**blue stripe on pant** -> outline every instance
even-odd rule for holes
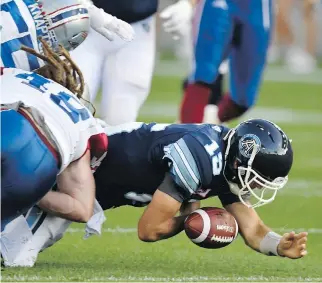
[[[232,37],[233,25],[233,21],[230,13],[228,7],[226,9],[220,6],[214,6],[215,1],[211,0],[205,0],[199,5],[203,5],[200,18],[199,28],[194,50],[195,59],[194,70],[189,78],[189,82],[202,82],[210,84],[214,82],[218,74],[218,69],[222,61],[228,54]]]
[[[269,46],[272,28],[273,13],[272,4],[272,0],[204,0],[205,2],[201,17],[195,48],[195,68],[189,78],[189,83],[200,82],[210,84],[214,83],[218,73],[218,69],[223,59],[228,56],[230,60],[230,88],[232,100],[241,106],[249,108],[255,103],[258,93],[266,60],[267,51]],[[236,26],[240,27],[237,44],[232,41]]]
[[[43,197],[51,188],[54,185],[58,171],[58,165],[56,160],[51,152],[39,136],[28,120],[19,113],[13,110],[5,110],[1,112],[1,164],[2,168],[1,177],[1,231],[8,222],[9,222],[26,211]]]
[[[266,58],[271,36],[273,16],[272,0],[248,0],[248,5],[242,6],[241,2],[236,7],[236,14],[240,16],[241,28],[240,41],[238,46],[233,46],[230,53],[230,88],[232,100],[237,104],[248,108],[254,105],[258,95],[263,73],[266,63]]]

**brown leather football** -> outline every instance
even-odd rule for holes
[[[228,212],[224,209],[215,207],[205,207],[198,209],[190,214],[185,221],[185,232],[192,242],[201,247],[211,249],[216,249],[224,247],[232,243],[237,236],[238,232],[238,225],[234,217]]]

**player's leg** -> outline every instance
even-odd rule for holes
[[[211,92],[208,104],[205,106],[204,111],[203,118],[202,122],[205,123],[219,124],[220,122],[218,119],[218,108],[217,104],[220,99],[221,99],[223,92],[222,87],[223,89],[223,80],[224,76],[221,74],[219,74],[216,79],[214,83],[211,86]]]
[[[155,54],[155,20],[153,16],[141,21],[137,22],[132,25],[136,35],[134,40],[129,43],[124,44],[124,46],[114,53],[110,54],[105,62],[103,77],[102,101],[101,108],[101,118],[111,125],[115,125],[123,123],[132,122],[136,121],[139,110],[149,93],[150,89],[154,66]]]
[[[276,40],[278,44],[282,44],[286,46],[289,48],[293,45],[295,40],[294,37],[290,22],[290,15],[295,2],[294,0],[280,0],[276,1],[277,6],[276,13]]]
[[[69,226],[73,222],[51,215],[49,215],[36,206],[30,208],[25,215],[15,219],[6,226],[5,230],[1,234],[2,238],[1,243],[2,249],[1,249],[5,267],[6,266],[11,266],[32,267],[37,260],[38,254],[45,249],[51,246],[61,239]],[[22,241],[18,239],[29,239]]]
[[[27,119],[21,114],[13,110],[3,110],[1,113],[1,164],[2,168],[1,177],[1,229],[2,231],[6,224],[18,216],[25,212],[48,192],[55,182],[57,174],[59,170],[58,163],[50,149],[48,144],[40,137],[36,130]]]
[[[303,17],[305,25],[305,48],[295,47],[289,50],[288,58],[288,65],[291,71],[299,74],[304,73],[310,73],[314,71],[317,65],[316,55],[317,41],[318,38],[317,33],[318,26],[317,23],[317,15],[315,7],[319,1],[313,0],[306,0],[302,2],[303,8]]]
[[[34,239],[36,239],[31,247],[39,253],[40,252],[51,246],[62,238],[67,229],[70,225],[73,222],[47,213],[42,210],[38,207],[34,206],[25,214],[25,218],[32,233]]]
[[[203,123],[205,123],[220,124],[221,122],[218,117],[218,104],[221,100],[224,94],[224,78],[228,71],[228,64],[227,60],[220,65],[219,69],[219,73],[215,81],[211,86],[211,93],[208,104],[206,106],[204,110]]]
[[[6,267],[16,266],[17,261],[16,260],[17,257],[24,248],[24,246],[29,246],[29,244],[32,240],[32,234],[30,229],[23,215],[19,216],[7,224],[1,234],[0,242],[1,246],[1,257],[3,261],[2,265]],[[22,266],[30,267],[34,265],[33,259],[31,262],[27,260],[22,263]],[[30,253],[34,253],[31,250]]]
[[[201,122],[206,123],[219,124],[220,122],[218,118],[218,106],[217,106],[221,99],[223,95],[224,91],[224,77],[228,70],[228,62],[224,61],[221,65],[219,69],[219,73],[215,81],[210,85],[211,91],[209,99],[207,104],[204,109],[203,121]],[[184,93],[188,85],[188,80],[187,78],[183,80],[182,87]]]
[[[271,1],[256,1],[258,2],[253,1],[252,15],[255,15],[251,20],[243,22],[240,33],[240,42],[232,48],[230,55],[230,86],[231,96],[225,96],[219,104],[219,109],[218,116],[221,122],[225,122],[240,116],[255,104],[262,78],[262,76],[266,63],[266,59],[272,28],[272,5]]]
[[[194,68],[192,73],[189,78],[189,82],[186,88],[180,112],[180,119],[182,123],[201,123],[203,118],[205,106],[208,104],[211,90],[211,85],[215,80],[218,74],[219,67],[229,48],[231,38],[233,22],[230,16],[229,9],[225,1],[217,2],[206,0],[200,2],[196,10],[196,23],[194,27],[194,33],[197,34],[195,41],[195,53]]]
[[[84,79],[89,91],[91,101],[95,100],[97,93],[101,85],[102,74],[103,68],[103,63],[105,51],[103,47],[105,46],[105,38],[92,29],[91,29],[87,37],[83,43],[74,50],[70,52],[72,58],[82,72]]]
[[[316,5],[318,5],[319,0],[305,0],[303,4],[304,19],[306,27],[306,50],[312,57],[314,59],[316,55],[317,43],[318,35],[317,37],[318,31],[317,16],[316,9]]]

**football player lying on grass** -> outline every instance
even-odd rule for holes
[[[272,202],[278,191],[287,184],[288,174],[293,164],[293,153],[290,141],[284,132],[272,122],[260,119],[253,119],[240,124],[235,128],[229,129],[225,127],[208,124],[199,125],[193,124],[155,124],[133,123],[104,128],[109,140],[108,153],[94,175],[96,184],[96,198],[104,210],[125,205],[138,206],[147,206],[138,223],[138,236],[141,241],[153,242],[169,238],[181,232],[187,215],[199,207],[199,201],[214,196],[218,196],[226,210],[234,216],[238,224],[240,233],[248,246],[260,253],[297,259],[306,255],[307,233],[287,233],[282,236],[274,232],[262,222],[254,208]],[[61,238],[69,223],[49,215],[41,218],[42,224],[33,223],[35,237],[41,235],[29,247],[21,250],[33,250],[38,252],[45,247],[52,244],[49,239],[44,237],[49,229],[51,234]],[[26,258],[22,251],[19,258]],[[15,233],[19,233],[18,224]],[[181,216],[176,216],[180,210]],[[32,218],[32,212],[27,218]]]

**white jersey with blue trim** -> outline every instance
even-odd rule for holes
[[[35,73],[25,71],[11,68],[4,68],[1,77],[1,104],[3,107],[16,110],[21,107],[26,108],[36,122],[53,141],[56,145],[59,151],[61,159],[61,165],[60,172],[69,165],[72,161],[76,160],[82,156],[86,150],[90,139],[93,140],[92,137],[100,134],[107,139],[103,129],[87,108],[85,108],[74,94],[62,86]]]
[[[0,23],[1,27],[1,59],[0,64],[2,67],[13,68],[17,68],[29,71],[37,69],[43,65],[43,61],[36,57],[20,49],[22,45],[35,49],[38,53],[41,49],[37,37],[41,37],[49,43],[49,45],[53,44],[56,40],[54,32],[49,30],[48,25],[38,5],[38,2],[34,0],[1,0]]]

